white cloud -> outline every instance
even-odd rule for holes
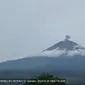
[[[55,57],[59,57],[60,55],[64,55],[65,54],[70,57],[70,56],[79,55],[84,56],[85,54],[85,50],[80,51],[76,50],[66,52],[68,51],[64,50],[54,50],[52,51],[45,51],[38,54],[38,56],[42,56]]]

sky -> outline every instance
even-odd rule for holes
[[[39,52],[60,41],[64,39],[67,34],[71,36],[71,40],[75,41],[79,44],[83,46],[85,46],[85,38],[84,40],[85,34],[85,0],[0,0],[0,61],[4,61],[12,59],[26,57],[28,56]]]

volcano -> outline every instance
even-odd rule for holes
[[[0,78],[10,78],[8,77],[12,78],[16,77],[17,78],[27,78],[29,76],[35,76],[41,73],[46,72],[50,72],[55,74],[61,77],[63,77],[69,79],[66,77],[78,77],[82,79],[85,79],[85,47],[82,46],[73,41],[70,40],[70,36],[68,35],[66,35],[64,40],[59,42],[52,46],[42,51],[39,55],[31,56],[21,59],[8,61],[0,63]],[[55,58],[54,56],[55,54]]]
[[[42,51],[42,52],[40,53],[44,55],[40,55],[30,56],[25,58],[14,60],[4,62],[0,63],[0,69],[3,70],[13,70],[26,69],[30,70],[31,69],[35,69],[39,68],[44,69],[44,67],[48,68],[49,66],[51,70],[52,70],[51,68],[57,66],[56,70],[58,68],[65,69],[69,69],[69,64],[72,68],[72,65],[74,69],[75,68],[81,69],[79,68],[85,69],[84,66],[83,68],[79,66],[83,66],[85,63],[84,60],[85,62],[85,48],[82,46],[78,44],[77,43],[70,40],[70,36],[68,35],[66,35],[64,40],[59,42],[56,44]],[[55,53],[55,57],[53,57],[54,55]],[[71,67],[70,69],[72,69]],[[53,67],[50,67],[51,66]],[[75,66],[77,67],[74,67]]]
[[[56,55],[57,57],[57,53],[62,52],[60,54],[62,55],[71,56],[71,54],[74,55],[85,55],[85,47],[82,46],[78,44],[77,43],[70,40],[69,41],[70,37],[69,35],[66,35],[64,40],[59,42],[48,48],[42,51],[44,53],[56,53],[55,57]]]
[[[60,42],[50,47],[43,51],[50,51],[58,49],[59,50],[64,50],[64,49],[68,51],[77,50],[85,50],[85,48],[81,46],[75,42],[71,41],[68,39],[68,35],[66,36],[64,41],[60,41]],[[70,37],[70,36],[69,35],[69,37]]]

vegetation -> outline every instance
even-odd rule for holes
[[[28,81],[24,84],[27,85],[65,85],[65,81],[60,79],[57,77],[56,77],[53,75],[46,73],[45,73],[41,74],[41,75],[31,79],[27,80]],[[30,81],[31,81],[31,82],[30,83]]]

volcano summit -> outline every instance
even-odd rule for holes
[[[60,55],[73,56],[73,55],[85,55],[85,48],[82,46],[78,44],[75,42],[69,40],[70,39],[70,36],[68,35],[65,36],[65,39],[63,41],[61,41],[56,44],[42,51],[44,54],[49,54],[50,53],[50,55],[53,54],[57,55],[57,54],[60,54]],[[59,56],[59,55],[58,56]]]

